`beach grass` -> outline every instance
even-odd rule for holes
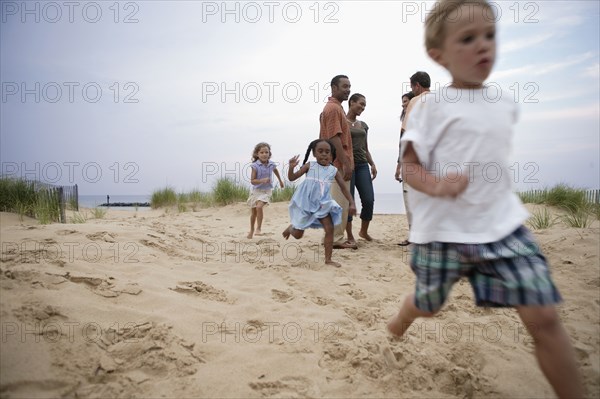
[[[174,190],[174,189],[170,187],[166,187],[166,188],[153,192],[151,198],[150,204],[152,209],[155,209],[163,207],[173,206],[177,204],[177,195]]]
[[[577,228],[584,228],[589,226],[591,222],[591,217],[599,218],[599,209],[600,205],[592,203],[587,199],[586,190],[574,188],[565,184],[560,184],[550,189],[534,190],[518,194],[524,203],[545,204],[568,212],[560,218],[567,226]],[[533,226],[543,226],[554,221],[549,221],[549,215],[534,212],[528,223]],[[547,227],[538,227],[542,229]]]
[[[190,210],[195,211],[199,208],[228,205],[234,203],[247,201],[250,194],[250,188],[231,179],[225,178],[216,180],[211,192],[203,192],[197,189],[184,193],[175,194],[175,191],[169,187],[161,190],[155,191],[152,195],[151,205],[153,209],[160,208],[176,207],[178,212],[186,212]],[[291,184],[282,189],[278,188],[273,189],[272,198],[272,202],[278,202],[289,201],[294,193],[296,188]]]
[[[92,217],[95,219],[103,219],[105,216],[107,212],[107,210],[103,208],[97,207],[91,210]]]
[[[535,230],[546,229],[553,226],[557,220],[552,216],[546,207],[536,210],[532,212],[532,216],[527,221],[530,226]]]
[[[276,188],[273,190],[272,199],[273,202],[279,202],[290,201],[296,189],[296,187],[292,185],[288,185],[283,188],[284,189]]]
[[[228,178],[224,178],[216,181],[212,191],[213,198],[216,204],[221,205],[226,205],[241,201],[245,201],[248,199],[250,191],[247,187]]]
[[[88,218],[87,216],[87,212],[79,213],[81,212],[76,212],[71,216],[70,221],[70,223],[77,224],[82,224],[86,222]]]
[[[33,183],[18,179],[4,178],[0,178],[0,211],[17,213],[22,220],[24,216],[36,218],[42,224],[52,223],[60,220],[60,201],[58,192],[47,188],[36,189]]]

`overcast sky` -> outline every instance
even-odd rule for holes
[[[330,79],[337,74],[348,74],[354,91],[367,97],[367,107],[361,118],[370,125],[369,147],[380,172],[375,182],[376,193],[400,192],[394,177],[399,132],[402,94],[410,89],[408,79],[416,70],[425,70],[432,76],[432,89],[442,91],[450,82],[448,73],[428,59],[423,46],[423,21],[433,3],[420,1],[250,2],[212,2],[190,1],[72,2],[2,1],[0,32],[0,70],[2,86],[0,150],[3,173],[63,184],[80,184],[80,194],[149,194],[168,185],[178,191],[210,190],[216,177],[231,177],[248,183],[250,155],[255,144],[264,140],[272,145],[273,159],[285,174],[289,157],[304,153],[309,142],[318,136],[318,117],[328,96]],[[489,82],[489,97],[508,96],[518,103],[521,117],[515,131],[512,173],[517,189],[544,188],[563,182],[580,188],[599,188],[599,2],[595,1],[501,1],[493,3],[498,15],[498,58]]]

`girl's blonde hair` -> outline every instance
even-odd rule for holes
[[[271,152],[271,148],[269,144],[265,142],[259,142],[254,148],[252,155],[252,160],[254,163],[257,159],[258,161],[258,153],[262,147],[267,147],[269,151],[269,160],[272,154]]]
[[[428,14],[425,23],[425,46],[427,51],[433,48],[441,49],[446,36],[446,23],[456,21],[459,14],[453,15],[454,12],[464,5],[471,6],[468,13],[475,12],[471,10],[473,6],[480,6],[486,11],[486,18],[493,18],[494,22],[496,19],[492,6],[485,0],[439,0],[434,6],[433,10]]]

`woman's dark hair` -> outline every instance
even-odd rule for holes
[[[311,152],[313,152],[316,147],[318,143],[323,141],[326,142],[330,145],[332,157],[332,162],[335,161],[336,157],[336,151],[335,147],[329,140],[323,139],[316,139],[310,143],[306,152],[302,165],[306,164],[306,163]]]
[[[359,93],[355,93],[351,95],[348,101],[349,104],[354,102],[359,101],[360,98],[365,98],[365,96]]]
[[[416,96],[415,95],[412,91],[411,91],[404,94],[403,94],[401,98],[408,97],[409,101]],[[404,119],[406,111],[406,108],[403,108],[402,113],[400,117],[401,122]]]

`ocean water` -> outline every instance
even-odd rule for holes
[[[379,193],[375,192],[374,214],[405,214],[405,209],[401,190],[397,193]],[[360,214],[361,206],[360,201],[360,197],[356,191],[355,194],[355,200],[357,208],[357,213]]]
[[[400,187],[397,193],[375,193],[374,214],[404,214],[405,210],[402,193]],[[79,195],[79,207],[92,208],[97,207],[102,204],[106,203],[106,195]],[[124,202],[122,203],[131,203],[136,202],[141,203],[150,202],[151,195],[110,195],[110,203]],[[360,197],[356,191],[355,197],[358,213],[360,213],[361,206],[360,201]],[[135,210],[135,207],[110,207],[111,210]],[[138,211],[150,210],[150,207],[138,207]]]
[[[110,195],[110,203],[143,203],[150,202],[151,195]],[[79,207],[92,208],[97,207],[107,202],[107,198],[106,195],[79,195]],[[114,210],[135,210],[135,207],[105,207]],[[151,207],[138,207],[139,211],[149,210]]]

